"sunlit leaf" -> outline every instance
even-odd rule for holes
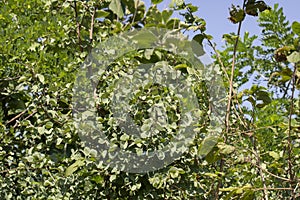
[[[158,4],[162,2],[164,0],[152,0],[150,1],[154,4]]]
[[[84,160],[80,159],[76,161],[74,162],[76,163],[74,163],[67,168],[65,172],[65,176],[69,176],[73,174],[77,169],[85,164]]]
[[[122,18],[124,15],[123,6],[122,8],[121,0],[112,0],[110,4],[109,5],[109,9],[113,11],[118,17]]]
[[[292,63],[298,63],[300,60],[300,52],[296,51],[293,52],[293,53],[288,56],[287,55],[287,60]]]
[[[201,144],[199,149],[198,151],[198,155],[201,157],[205,156],[212,151],[213,147],[217,144],[218,138],[213,136],[209,136],[211,137],[206,137]]]
[[[292,28],[293,32],[299,36],[300,36],[300,23],[296,21],[295,20],[292,24]]]
[[[101,10],[97,10],[96,15],[97,18],[103,18],[109,15],[109,12],[108,12]]]
[[[270,150],[269,155],[272,157],[276,160],[277,160],[281,157],[280,156],[277,152],[273,151],[271,151]]]

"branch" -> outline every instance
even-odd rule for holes
[[[91,22],[90,35],[89,34],[90,43],[92,43],[93,39],[93,35],[94,23],[94,19],[96,11],[97,8],[95,7],[93,12],[92,15]]]
[[[208,39],[207,40],[209,44],[212,48],[216,55],[217,59],[221,66],[222,71],[224,72],[225,76],[228,81],[229,82],[230,82],[230,78],[227,72],[224,64],[219,53],[216,49],[214,44]],[[234,108],[234,109],[238,118],[245,128],[246,128],[246,124],[245,123],[240,116],[237,111],[235,107]],[[243,114],[243,112],[240,105],[237,99],[237,103],[239,111]],[[233,94],[237,94],[237,93],[233,88]]]
[[[229,83],[230,81],[230,79],[225,67],[223,61],[222,62],[221,57],[219,53],[216,49],[215,46],[211,41],[212,40],[207,39],[207,40],[209,44],[212,48],[216,55],[217,59],[221,66],[222,71],[224,72],[225,76],[228,81]]]
[[[10,81],[15,80],[20,78],[20,76],[15,77],[9,78],[0,79],[0,81]]]
[[[90,41],[90,52],[92,48],[93,36],[94,24],[95,16],[97,8],[95,7],[94,6],[94,10],[92,14],[91,20],[91,24],[89,37]],[[93,72],[92,67],[90,64],[88,67],[88,72],[91,82],[91,83],[93,90],[94,95],[95,99],[97,95],[96,92],[97,92],[96,89],[97,85],[96,84],[93,80],[92,78],[93,76]]]
[[[228,99],[226,113],[225,123],[226,129],[226,133],[228,133],[230,128],[230,122],[229,124],[230,116],[231,106],[232,102],[233,90],[233,83],[234,75],[235,65],[237,49],[238,44],[241,30],[242,23],[244,21],[239,22],[238,28],[236,41],[235,41],[233,54],[232,61],[231,71],[229,83],[230,87],[229,88]],[[244,1],[243,9],[245,6],[245,0]]]
[[[77,8],[76,0],[74,0],[74,8],[73,6],[75,13],[76,24],[77,28],[76,27],[77,33],[78,43],[80,47],[80,51],[83,52],[83,49],[81,45],[80,29],[81,25],[78,19],[78,15]]]
[[[293,190],[293,188],[258,188],[254,189],[254,191],[267,190]]]
[[[266,169],[265,169],[258,165],[249,161],[249,162],[257,167],[261,170],[265,172],[271,176],[281,180],[289,182],[290,180],[286,178],[282,177],[281,177],[270,172]]]
[[[26,109],[11,119],[6,123],[6,125],[21,117],[22,115],[26,113],[27,109]]]
[[[229,86],[230,84],[229,90],[227,106],[226,113],[225,122],[226,130],[224,140],[224,142],[225,144],[227,139],[226,136],[229,132],[230,128],[230,122],[229,124],[231,107],[232,102],[233,84],[234,75],[235,63],[237,48],[239,40],[240,33],[243,20],[241,21],[240,21],[238,25],[237,36],[234,46],[232,61],[231,73],[230,75]],[[222,181],[223,180],[219,179],[218,184],[216,190],[215,198],[216,200],[219,199],[219,193],[220,189],[222,186]],[[225,162],[223,158],[222,158],[220,162],[220,172],[223,172],[223,170]],[[246,2],[246,0],[243,0],[243,4],[242,9],[244,10]]]
[[[32,112],[31,114],[24,118],[24,120],[26,120],[33,116],[33,115],[37,113],[37,111]],[[17,121],[13,127],[14,128],[16,128],[19,123],[19,120],[18,123]]]

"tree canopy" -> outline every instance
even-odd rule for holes
[[[225,46],[221,50],[214,44],[213,36],[206,33],[206,20],[195,14],[199,7],[182,0],[172,0],[168,9],[161,10],[157,7],[163,0],[152,0],[149,6],[139,0],[1,0],[0,5],[0,128],[0,199],[7,199],[245,199],[300,199],[300,102],[299,98],[300,80],[300,23],[287,20],[280,5],[267,5],[264,1],[244,0],[229,8],[228,19],[237,26],[237,33],[224,33]],[[257,18],[257,25],[262,28],[261,34],[241,33],[244,19],[251,16]],[[198,60],[205,53],[201,46],[208,43],[214,53],[212,64],[203,64]],[[129,152],[134,157],[125,157],[119,152]]]

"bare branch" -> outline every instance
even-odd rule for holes
[[[20,113],[11,119],[6,123],[6,125],[14,121],[19,118],[28,111],[27,110],[26,108],[25,110]]]

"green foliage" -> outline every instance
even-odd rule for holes
[[[109,5],[109,9],[115,13],[118,17],[122,18],[124,15],[124,11],[120,0],[112,0]]]
[[[263,1],[254,1],[248,0],[245,6],[245,11],[248,15],[257,16],[258,16],[259,11],[260,12],[262,12],[266,10],[270,10],[271,8]]]
[[[170,8],[162,11],[156,7],[162,0],[153,0],[151,5],[147,10],[143,1],[134,0],[74,1],[50,0],[2,0],[0,4],[0,45],[5,48],[0,48],[0,199],[217,199],[264,199],[267,195],[269,199],[289,199],[293,192],[299,195],[300,163],[300,103],[298,94],[300,86],[300,69],[299,22],[294,22],[290,25],[278,3],[271,9],[262,1],[248,0],[243,7],[233,6],[230,11],[230,19],[235,23],[242,23],[245,17],[259,15],[259,25],[262,29],[262,35],[251,35],[247,32],[241,37],[233,33],[223,33],[226,44],[224,50],[217,52],[225,69],[213,72],[222,74],[226,87],[230,84],[226,78],[231,73],[232,57],[236,52],[234,76],[234,93],[230,116],[230,129],[221,137],[212,135],[209,124],[211,119],[208,115],[211,110],[209,90],[205,81],[198,78],[201,70],[192,65],[185,57],[175,56],[170,52],[159,49],[142,49],[128,53],[112,62],[96,87],[97,92],[101,98],[97,105],[98,120],[102,123],[108,137],[120,147],[127,148],[136,153],[143,153],[145,149],[151,149],[168,142],[176,132],[176,126],[169,126],[152,138],[138,139],[113,126],[112,122],[114,117],[109,109],[114,84],[125,72],[141,64],[166,62],[179,73],[193,78],[195,84],[193,89],[197,96],[201,119],[193,131],[197,133],[188,150],[178,159],[161,169],[144,174],[126,173],[115,168],[110,168],[98,161],[99,153],[82,141],[74,124],[73,86],[77,72],[87,56],[98,43],[106,41],[109,37],[133,29],[145,27],[158,27],[181,31],[195,31],[194,41],[199,44],[212,37],[205,33],[205,20],[195,15],[197,7],[182,0],[172,0]],[[147,127],[147,118],[154,113],[148,110],[154,104],[164,105],[169,121],[177,124],[180,118],[179,100],[166,86],[149,84],[144,87],[140,87],[132,97],[130,104],[135,112],[130,113],[135,123],[142,126],[145,130],[157,122],[150,121]],[[135,37],[146,46],[158,39],[152,34],[142,34]],[[197,46],[191,46],[198,57],[204,54],[203,50]],[[118,44],[114,44],[117,49],[128,48]],[[86,112],[83,117],[88,118],[92,113]],[[218,59],[214,63],[221,66]],[[181,18],[175,18],[177,12]],[[238,39],[235,53],[234,46]],[[292,89],[297,90],[292,96]],[[262,43],[257,45],[257,39]]]
[[[244,20],[245,16],[245,14],[244,10],[239,7],[238,5],[237,7],[233,5],[232,6],[229,13],[230,13],[230,17],[229,18],[231,22],[235,24],[240,22]]]
[[[300,36],[300,23],[298,22],[293,22],[292,27],[293,32],[299,36]]]
[[[295,187],[295,184],[291,184],[281,181],[291,176],[287,170],[288,162],[292,162],[295,178],[298,179],[299,164],[299,159],[296,152],[299,152],[299,145],[290,144],[299,140],[299,134],[297,137],[296,131],[291,124],[299,125],[299,120],[290,116],[298,112],[293,101],[299,101],[299,97],[292,93],[294,87],[299,88],[298,74],[299,68],[299,39],[297,35],[297,21],[290,25],[283,13],[283,9],[276,4],[272,10],[267,9],[259,14],[259,24],[262,28],[262,34],[260,37],[256,36],[251,36],[246,32],[243,37],[239,37],[234,34],[223,34],[226,41],[225,51],[219,52],[223,63],[229,75],[231,73],[229,68],[232,62],[232,57],[234,50],[235,41],[238,40],[237,51],[237,55],[235,60],[234,81],[234,87],[235,91],[232,110],[236,110],[236,116],[231,116],[232,129],[230,133],[235,133],[227,136],[227,145],[231,145],[237,147],[231,156],[235,161],[225,157],[225,162],[228,166],[223,170],[227,172],[226,183],[231,182],[225,190],[230,193],[226,196],[229,199],[238,196],[247,198],[248,194],[252,195],[259,199],[267,196],[271,199],[279,197],[283,199],[296,194],[290,191],[276,191],[268,190],[259,192],[255,192],[250,188],[242,195],[238,195],[241,189],[242,185],[248,184],[251,179],[251,187],[260,185],[272,188]],[[228,174],[238,174],[243,177],[243,181],[237,178],[228,179]],[[257,47],[254,43],[257,38],[261,40],[262,44]],[[234,183],[240,185],[237,188],[233,187]],[[291,148],[290,152],[286,151],[287,148]],[[241,168],[247,169],[245,172]],[[258,174],[254,175],[255,170]],[[248,81],[254,78],[254,81]],[[250,88],[245,89],[245,86]]]

